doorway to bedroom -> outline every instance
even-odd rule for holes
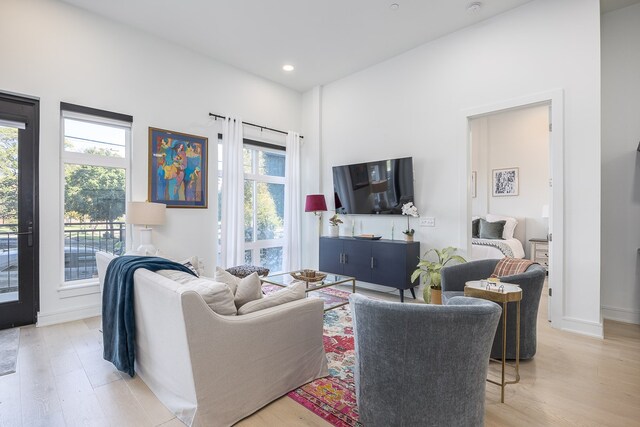
[[[547,240],[550,192],[549,149],[549,105],[543,104],[505,111],[474,118],[470,121],[471,137],[471,167],[473,184],[471,198],[471,213],[474,218],[483,218],[493,222],[508,218],[501,237],[509,247],[503,250],[517,258],[528,258],[535,257],[530,240]],[[502,252],[491,250],[494,246],[478,246],[474,245],[472,249],[472,257],[483,258],[500,257]]]
[[[551,228],[550,207],[552,203],[553,187],[551,164],[551,103],[547,101],[487,113],[469,118],[471,182],[470,207],[471,220],[482,221],[484,225],[505,220],[504,227],[499,230],[494,227],[472,227],[471,259],[501,258],[505,256],[529,259],[542,265],[547,269],[551,268],[550,246]],[[552,310],[549,306],[549,321]]]

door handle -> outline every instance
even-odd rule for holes
[[[374,259],[375,258],[371,257],[370,262],[371,269],[375,268],[374,267]]]
[[[24,235],[28,236],[27,239],[27,246],[32,248],[33,244],[33,223],[30,221],[26,231],[14,233],[16,235]]]
[[[347,255],[346,253],[344,254],[343,255],[344,262],[342,263],[346,264],[348,263],[347,259]]]

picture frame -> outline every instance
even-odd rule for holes
[[[495,197],[514,196],[518,196],[519,192],[519,168],[513,167],[514,168],[492,169],[492,196]]]
[[[472,198],[476,198],[477,196],[477,173],[476,171],[472,171],[471,176],[471,196]]]
[[[208,192],[207,183],[208,167],[207,163],[208,155],[208,138],[157,128],[149,127],[148,198],[149,202],[163,203],[169,208],[208,208]]]

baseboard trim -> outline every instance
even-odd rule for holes
[[[68,310],[63,310],[45,313],[39,311],[36,326],[39,327],[46,326],[89,318],[91,317],[100,316],[102,309],[101,304],[96,304],[92,305],[86,306]]]
[[[605,319],[634,324],[640,324],[640,310],[627,309],[623,308],[608,306],[602,306],[602,315]]]
[[[562,320],[562,325],[561,330],[576,333],[601,339],[603,339],[603,327],[602,323],[594,322],[576,318],[564,317]]]

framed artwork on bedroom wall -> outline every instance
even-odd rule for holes
[[[492,196],[496,197],[507,196],[517,196],[519,193],[519,168],[515,167],[516,168],[493,169],[492,172],[493,179],[492,180]]]
[[[477,173],[476,171],[472,171],[471,178],[471,196],[472,198],[476,198],[477,196]]]
[[[163,203],[169,208],[207,208],[207,178],[208,138],[161,129],[149,127],[149,177],[148,200],[152,202]]]

